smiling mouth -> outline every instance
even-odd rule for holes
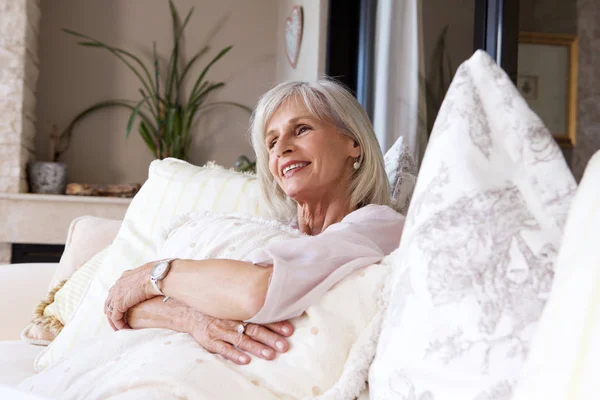
[[[288,177],[292,175],[295,171],[297,171],[302,168],[307,166],[311,163],[307,162],[302,162],[298,163],[295,163],[287,166],[282,169],[282,174],[284,177]]]

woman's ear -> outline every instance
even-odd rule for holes
[[[359,158],[362,152],[361,147],[357,141],[353,139],[352,144],[352,148],[350,148],[350,156],[353,158]]]

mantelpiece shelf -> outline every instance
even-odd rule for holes
[[[80,216],[87,215],[115,219],[122,219],[132,199],[100,197],[52,195],[21,193],[0,193],[0,243],[26,243],[49,244],[64,244],[69,226],[72,220]]]

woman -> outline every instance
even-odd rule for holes
[[[380,148],[366,113],[350,93],[333,81],[323,80],[315,83],[299,82],[282,83],[261,97],[253,115],[251,127],[252,142],[257,158],[257,173],[265,201],[277,219],[292,220],[292,225],[308,236],[276,243],[255,251],[245,260],[189,260],[179,259],[150,263],[124,273],[111,289],[105,304],[105,312],[113,329],[162,327],[190,333],[203,347],[239,364],[246,364],[251,360],[243,350],[266,359],[272,359],[276,352],[285,352],[288,346],[284,338],[292,333],[293,325],[283,321],[300,315],[332,286],[353,271],[379,261],[398,246],[404,221],[403,217],[388,207],[390,192]]]

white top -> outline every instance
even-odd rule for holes
[[[249,254],[244,260],[262,266],[273,266],[273,272],[264,304],[261,310],[247,322],[262,324],[285,320],[301,315],[308,307],[317,301],[330,288],[345,277],[356,270],[378,262],[398,247],[405,220],[403,216],[387,206],[375,205],[368,205],[349,214],[340,222],[329,226],[321,234],[280,241],[258,249]]]

